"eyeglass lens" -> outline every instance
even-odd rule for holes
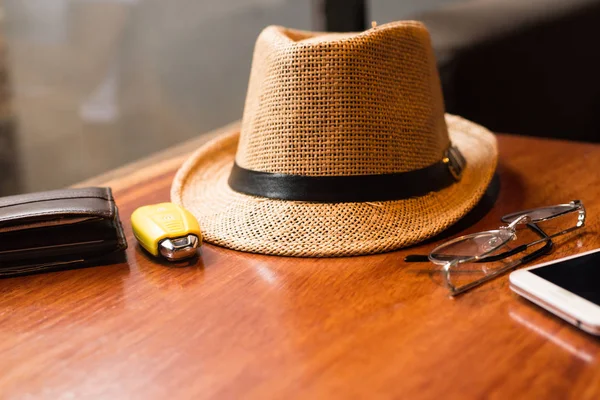
[[[496,276],[517,266],[524,262],[534,259],[546,253],[545,249],[549,251],[552,247],[546,248],[552,242],[540,241],[545,235],[538,233],[534,226],[528,225],[529,229],[521,229],[517,234],[517,240],[511,240],[503,246],[478,260],[474,260],[453,264],[446,270],[442,268],[440,276],[442,283],[450,289],[452,295],[456,295],[491,279]],[[538,241],[535,245],[527,246],[527,244]]]
[[[432,251],[429,256],[429,259],[436,264],[443,264],[451,260],[462,261],[473,260],[484,256],[494,251],[505,244],[513,238],[514,234],[511,230],[501,229],[472,234],[464,236],[443,244]]]

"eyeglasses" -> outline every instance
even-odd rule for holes
[[[508,225],[496,229],[462,236],[446,242],[432,250],[428,257],[431,262],[442,267],[442,276],[452,296],[458,295],[491,279],[507,271],[548,253],[553,247],[552,238],[569,233],[584,226],[586,215],[585,209],[581,201],[575,200],[569,203],[527,210],[506,215],[500,219]],[[483,276],[468,282],[456,285],[454,277],[458,274],[463,274],[470,271],[459,270],[460,266],[467,263],[491,263],[508,259],[513,256],[541,244],[545,245],[519,259],[503,263],[500,267],[477,269]],[[567,226],[562,226],[555,232],[548,234],[537,224],[566,216],[576,212],[576,222]],[[524,226],[537,235],[537,239],[510,249],[509,243],[517,238],[517,228]],[[498,250],[506,250],[498,255]]]

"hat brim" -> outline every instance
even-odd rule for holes
[[[494,135],[483,127],[457,116],[445,114],[451,142],[459,148],[467,163],[460,181],[442,190],[419,197],[394,201],[355,203],[317,203],[276,200],[246,195],[233,191],[227,182],[237,148],[239,132],[233,131],[216,138],[196,151],[177,172],[171,188],[171,201],[186,208],[198,219],[205,241],[220,246],[241,251],[284,256],[317,257],[350,256],[391,251],[420,242],[437,234],[456,222],[477,204],[492,179],[497,163],[497,144]]]

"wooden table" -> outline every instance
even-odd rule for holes
[[[136,244],[129,225],[129,215],[140,205],[169,200],[170,181],[181,159],[203,139],[101,178],[114,188],[130,244],[127,263],[2,280],[0,284],[0,398],[123,398],[142,399],[167,398],[489,398],[600,398],[600,340],[584,333],[511,293],[505,275],[456,299],[449,299],[447,291],[426,274],[415,273],[416,266],[402,261],[407,253],[425,253],[435,245],[431,242],[412,249],[374,256],[332,259],[299,259],[245,254],[205,244],[200,259],[182,268],[153,261]],[[589,214],[586,232],[560,245],[543,261],[600,246],[600,146],[596,145],[499,135],[501,190],[493,210],[467,231],[498,228],[500,216],[508,212],[577,199],[583,199]]]

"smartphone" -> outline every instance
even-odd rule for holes
[[[511,273],[509,278],[511,290],[583,330],[594,335],[600,335],[600,249],[590,251],[537,265]]]

